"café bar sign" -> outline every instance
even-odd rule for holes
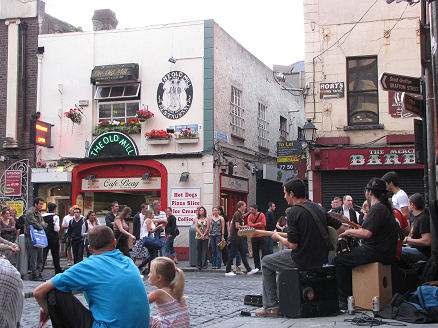
[[[133,191],[152,190],[157,190],[161,189],[161,177],[152,177],[147,180],[142,180],[142,177],[125,177],[123,178],[98,178],[91,180],[82,179],[82,191],[112,191],[129,190]]]
[[[139,74],[139,65],[136,63],[126,63],[128,64],[109,65],[95,66],[92,71],[90,80],[92,84],[96,84],[98,82],[107,82],[130,81],[137,81]]]
[[[101,134],[94,139],[91,144],[88,150],[87,155],[88,158],[108,158],[127,157],[138,156],[138,150],[136,145],[134,141],[127,135],[123,133],[116,131],[109,131]]]

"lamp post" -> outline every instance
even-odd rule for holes
[[[309,198],[313,201],[313,178],[311,166],[311,151],[316,141],[316,132],[317,128],[315,126],[311,121],[311,119],[307,119],[307,121],[301,130],[301,134],[299,136],[299,140],[301,143],[302,148],[305,153],[306,159],[306,175],[308,180],[309,192]]]

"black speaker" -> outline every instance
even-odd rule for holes
[[[285,316],[290,318],[301,317],[311,317],[337,315],[339,311],[338,295],[337,290],[335,266],[326,266],[324,267],[304,270],[296,268],[281,271],[278,280],[279,284],[279,292],[280,312]]]

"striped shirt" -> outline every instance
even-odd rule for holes
[[[185,328],[190,327],[190,317],[188,308],[185,302],[180,303],[164,290],[160,289],[162,291],[172,298],[171,302],[164,304],[157,305],[158,312],[158,316],[152,316],[148,326],[151,328]]]
[[[20,327],[20,322],[23,309],[23,285],[20,274],[8,260],[0,259],[0,328]]]

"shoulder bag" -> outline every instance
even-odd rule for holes
[[[34,247],[40,248],[44,248],[48,246],[48,242],[47,237],[45,233],[44,229],[39,230],[34,228],[33,225],[30,225],[30,227],[31,245]]]

